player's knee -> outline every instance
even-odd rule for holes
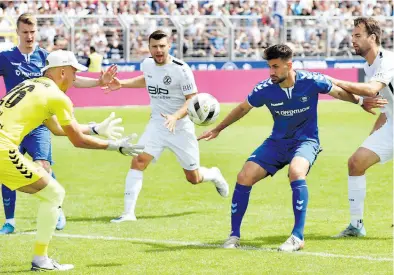
[[[255,181],[250,173],[248,173],[244,170],[242,170],[238,173],[237,178],[237,183],[242,184],[240,185],[252,186],[255,182]]]
[[[60,206],[63,204],[63,201],[65,197],[66,193],[64,187],[57,182],[56,180],[52,179],[51,180],[51,186],[53,190],[53,202]]]
[[[148,164],[145,160],[139,157],[134,157],[132,161],[132,165],[131,168],[136,170],[143,171],[147,168]]]
[[[43,167],[50,175],[52,172],[51,166],[49,162],[45,160],[36,160],[35,162],[39,164],[42,168]]]
[[[296,180],[305,179],[306,175],[305,171],[303,169],[295,168],[291,168],[293,169],[289,169],[289,175],[288,175],[290,182],[292,182]]]
[[[187,181],[194,185],[199,183],[200,181],[199,174],[197,173],[189,173],[185,175],[187,176],[186,177]]]
[[[359,173],[363,173],[365,170],[363,167],[363,162],[361,158],[360,158],[356,155],[352,155],[348,160],[348,166],[349,174]]]
[[[46,187],[41,190],[34,195],[36,195],[41,199],[50,202],[55,205],[60,206],[62,205],[66,193],[64,188],[54,179],[50,177],[50,180]]]

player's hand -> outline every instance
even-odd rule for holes
[[[367,112],[372,113],[370,114],[376,115],[376,112],[371,109],[376,108],[381,108],[385,106],[388,102],[387,100],[379,96],[375,97],[364,97],[363,102],[362,108]]]
[[[215,138],[219,135],[220,131],[213,129],[214,130],[206,131],[196,139],[199,140],[203,139],[207,141],[208,141]]]
[[[117,66],[114,64],[113,64],[105,71],[102,70],[99,80],[99,86],[103,87],[110,83],[116,75],[117,73]]]
[[[137,134],[134,133],[126,137],[115,141],[111,140],[109,140],[109,144],[108,145],[107,150],[118,151],[123,155],[130,156],[137,156],[142,153],[145,147],[144,145],[134,145],[132,142],[133,139],[137,138]]]
[[[121,84],[119,79],[115,77],[114,77],[111,82],[110,82],[101,88],[103,89],[105,94],[110,93],[112,91],[114,91],[120,89],[122,85]]]
[[[175,133],[176,124],[177,120],[178,120],[176,116],[167,114],[161,114],[161,116],[165,118],[164,126],[172,133]]]
[[[100,123],[96,124],[97,123],[90,123],[89,126],[91,130],[91,134],[97,134],[101,136],[105,137],[109,139],[118,139],[122,137],[124,131],[124,127],[118,125],[122,122],[122,118],[115,118],[115,114],[116,113],[112,112],[109,117]]]

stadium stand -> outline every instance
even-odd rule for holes
[[[54,49],[68,49],[74,51],[82,60],[88,56],[90,46],[94,46],[98,52],[104,55],[104,63],[115,63],[141,60],[149,54],[146,41],[149,34],[159,27],[172,35],[171,53],[177,57],[195,60],[201,59],[208,60],[261,60],[263,51],[267,46],[281,42],[286,42],[294,49],[296,56],[304,58],[315,57],[335,57],[356,58],[351,46],[351,30],[354,16],[375,16],[382,22],[384,32],[382,38],[382,46],[393,50],[394,4],[389,0],[337,1],[289,0],[267,0],[235,1],[217,0],[203,1],[191,0],[109,1],[85,0],[74,1],[50,0],[31,1],[1,1],[0,6],[0,50],[15,44],[14,26],[15,18],[22,13],[29,12],[37,14],[40,26],[38,34],[40,46],[50,51]]]

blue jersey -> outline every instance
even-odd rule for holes
[[[274,121],[273,129],[270,138],[275,139],[312,140],[319,142],[318,133],[317,111],[318,97],[318,93],[326,93],[330,92],[332,85],[331,81],[327,79],[323,74],[304,71],[296,71],[296,79],[293,88],[282,88],[277,84],[272,83],[271,79],[265,80],[256,85],[253,91],[249,94],[247,99],[250,105],[254,107],[261,107],[266,105],[271,113]]]
[[[49,52],[39,47],[37,47],[31,54],[27,55],[21,53],[17,46],[11,49],[6,51],[0,52],[0,73],[4,78],[7,93],[17,85],[27,79],[36,78],[42,76],[41,70],[45,65],[46,58]]]

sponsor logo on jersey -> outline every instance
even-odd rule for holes
[[[21,71],[17,69],[16,71],[15,69],[15,74],[18,76],[23,75],[24,77],[31,78],[38,77],[42,76],[42,73],[40,72],[27,72]]]
[[[282,102],[278,102],[280,103],[271,103],[271,106],[276,107],[277,106],[281,106],[285,103]]]
[[[386,78],[386,74],[382,72],[378,72],[372,77],[375,79],[385,79]]]
[[[191,84],[186,84],[188,85],[183,85],[182,87],[182,91],[187,91],[192,89],[193,87],[193,85]]]
[[[307,102],[309,99],[309,97],[308,96],[304,96],[300,98],[300,101],[303,103]]]
[[[276,113],[283,116],[293,116],[293,115],[302,113],[310,109],[310,108],[308,105],[307,107],[299,109],[288,110],[276,111],[274,112]]]
[[[170,85],[172,81],[171,77],[169,76],[165,76],[163,80],[163,83],[166,85]]]
[[[169,94],[169,91],[167,89],[161,88],[158,86],[148,86],[148,90],[150,94]]]

